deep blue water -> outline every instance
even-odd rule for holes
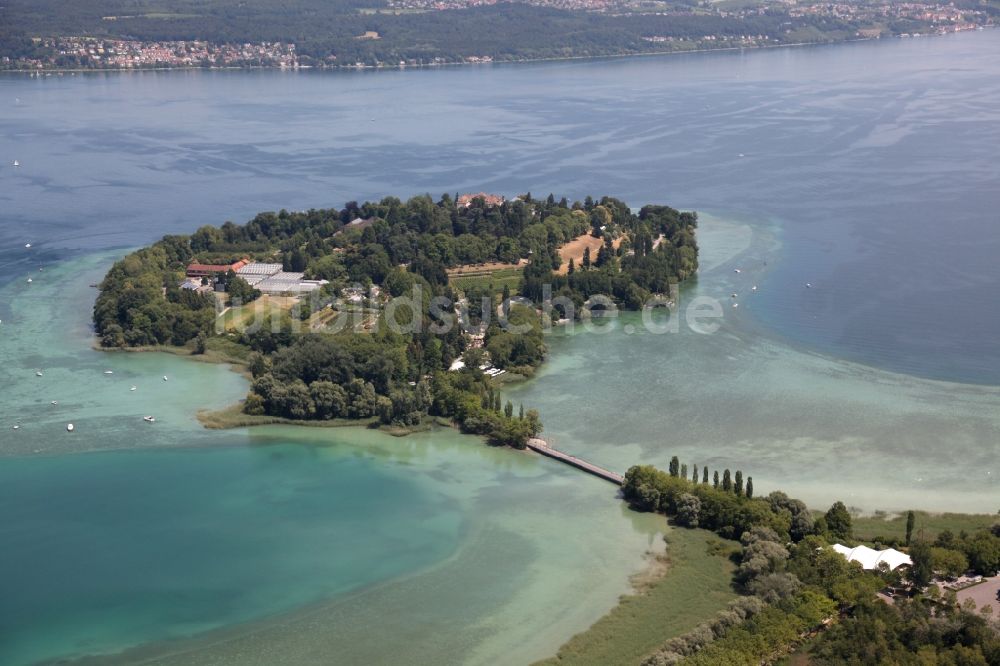
[[[37,78],[0,76],[0,263],[6,277],[23,266],[23,242],[35,242],[37,254],[143,244],[167,232],[191,231],[201,224],[244,220],[259,210],[339,206],[349,199],[473,190],[567,194],[570,198],[610,192],[634,204],[661,202],[782,224],[785,254],[763,293],[762,319],[778,334],[808,347],[886,368],[939,378],[1000,384],[1000,309],[997,304],[1000,193],[1000,31],[986,31],[934,39],[894,40],[823,47],[633,59],[382,72],[156,72]]]

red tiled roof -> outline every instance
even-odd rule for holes
[[[247,260],[241,260],[229,265],[220,265],[202,264],[194,263],[187,266],[187,274],[198,273],[223,273],[231,270],[236,271],[248,264]]]
[[[503,196],[479,192],[481,193],[463,194],[458,197],[457,204],[458,206],[465,207],[469,206],[475,198],[483,198],[487,206],[494,206],[501,205],[505,200]]]

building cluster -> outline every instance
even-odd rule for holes
[[[329,282],[325,280],[307,280],[302,272],[285,272],[281,264],[263,263],[249,263],[235,271],[237,275],[243,279],[251,286],[265,294],[278,295],[298,295],[318,290]]]
[[[80,67],[121,69],[165,67],[226,67],[259,66],[289,68],[299,67],[294,43],[270,42],[234,44],[215,44],[203,41],[157,41],[151,42],[80,37],[42,38],[40,45],[49,55],[44,58],[33,58],[23,64],[36,67],[76,65]]]
[[[898,20],[912,20],[929,24],[931,32],[942,33],[976,29],[980,25],[989,24],[989,18],[984,12],[956,7],[953,3],[946,5],[940,4],[907,2],[882,4],[872,3],[818,3],[814,4],[800,3],[789,0],[788,14],[793,17],[830,17],[846,21],[875,24]]]
[[[981,11],[958,8],[953,3],[945,4],[914,2],[898,2],[880,3],[814,2],[810,0],[780,0],[780,5],[792,17],[828,17],[850,22],[874,24],[903,19],[914,20],[930,24],[928,31],[940,33],[970,30],[989,23],[989,16]],[[623,14],[635,13],[650,14],[646,0],[523,0],[532,5],[562,9]],[[453,10],[485,5],[492,5],[512,0],[388,0],[391,8],[403,10]],[[765,4],[735,9],[719,9],[703,1],[696,10],[684,7],[677,7],[651,12],[658,15],[688,15],[694,13],[704,13],[707,8],[714,15],[726,18],[743,19],[766,14],[772,9]],[[700,38],[674,38],[663,36],[643,37],[646,41],[655,43],[676,42],[721,42],[743,46],[757,46],[780,40],[764,35],[747,35],[736,37],[717,35],[706,35]]]
[[[203,291],[219,290],[224,288],[225,276],[232,271],[254,288],[265,294],[274,295],[299,295],[316,291],[329,282],[325,280],[307,280],[302,272],[285,272],[282,264],[250,262],[246,260],[241,260],[231,264],[205,264],[193,263],[188,266],[186,272],[186,280],[181,284],[181,288]]]
[[[389,0],[389,7],[395,9],[443,10],[462,9],[479,6],[494,5],[511,0]],[[567,10],[606,11],[617,9],[625,9],[630,4],[629,0],[525,0],[527,4],[538,6]]]
[[[757,35],[748,35],[726,36],[706,35],[699,37],[691,38],[667,36],[650,36],[641,38],[648,42],[684,45],[691,49],[693,44],[695,48],[708,45],[717,48],[721,46],[746,47],[764,46],[779,41],[777,38],[759,34]]]

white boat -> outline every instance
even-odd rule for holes
[[[113,371],[109,370],[105,370],[103,374],[108,375],[112,375],[113,373]]]
[[[36,373],[35,373],[37,377],[42,377],[43,375],[42,371],[38,370],[36,370]]]
[[[54,405],[58,405],[58,401],[53,400],[52,402],[51,400],[51,404]]]
[[[152,423],[153,422],[155,422],[155,418],[152,416],[144,416],[143,419],[144,421]]]
[[[66,426],[67,431],[71,432],[74,431],[74,424],[70,423]]]
[[[18,160],[14,160],[13,162],[13,166],[15,167],[19,167],[20,165],[19,161]]]
[[[732,306],[734,308],[738,308],[738,303],[733,303]]]
[[[30,278],[28,278],[27,281],[27,283],[31,283],[34,281]]]
[[[168,378],[165,374],[163,377],[163,381],[168,381]]]
[[[811,283],[806,283],[806,288],[810,288],[812,287]]]
[[[26,243],[25,246],[26,249],[30,249],[32,247],[31,243]]]
[[[134,391],[137,390],[137,387],[133,385],[133,386],[130,387],[130,391]]]
[[[741,269],[737,268],[735,270],[734,268],[734,273],[738,273],[737,274],[741,273]]]
[[[751,290],[753,291],[757,291],[757,285],[753,285]]]
[[[18,430],[20,429],[20,425],[14,425],[13,428],[14,430]]]

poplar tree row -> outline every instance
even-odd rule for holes
[[[747,476],[745,486],[742,470],[737,470],[733,476],[728,468],[722,472],[721,481],[718,470],[714,471],[712,478],[712,487],[727,492],[732,492],[738,496],[753,497],[753,486],[752,477]],[[689,478],[688,473],[688,465],[680,463],[677,456],[673,456],[670,461],[668,471],[670,476],[678,478],[688,479],[695,484],[699,484],[699,469],[697,464],[693,465],[693,471]],[[702,470],[700,483],[709,485],[709,469],[706,465]]]

